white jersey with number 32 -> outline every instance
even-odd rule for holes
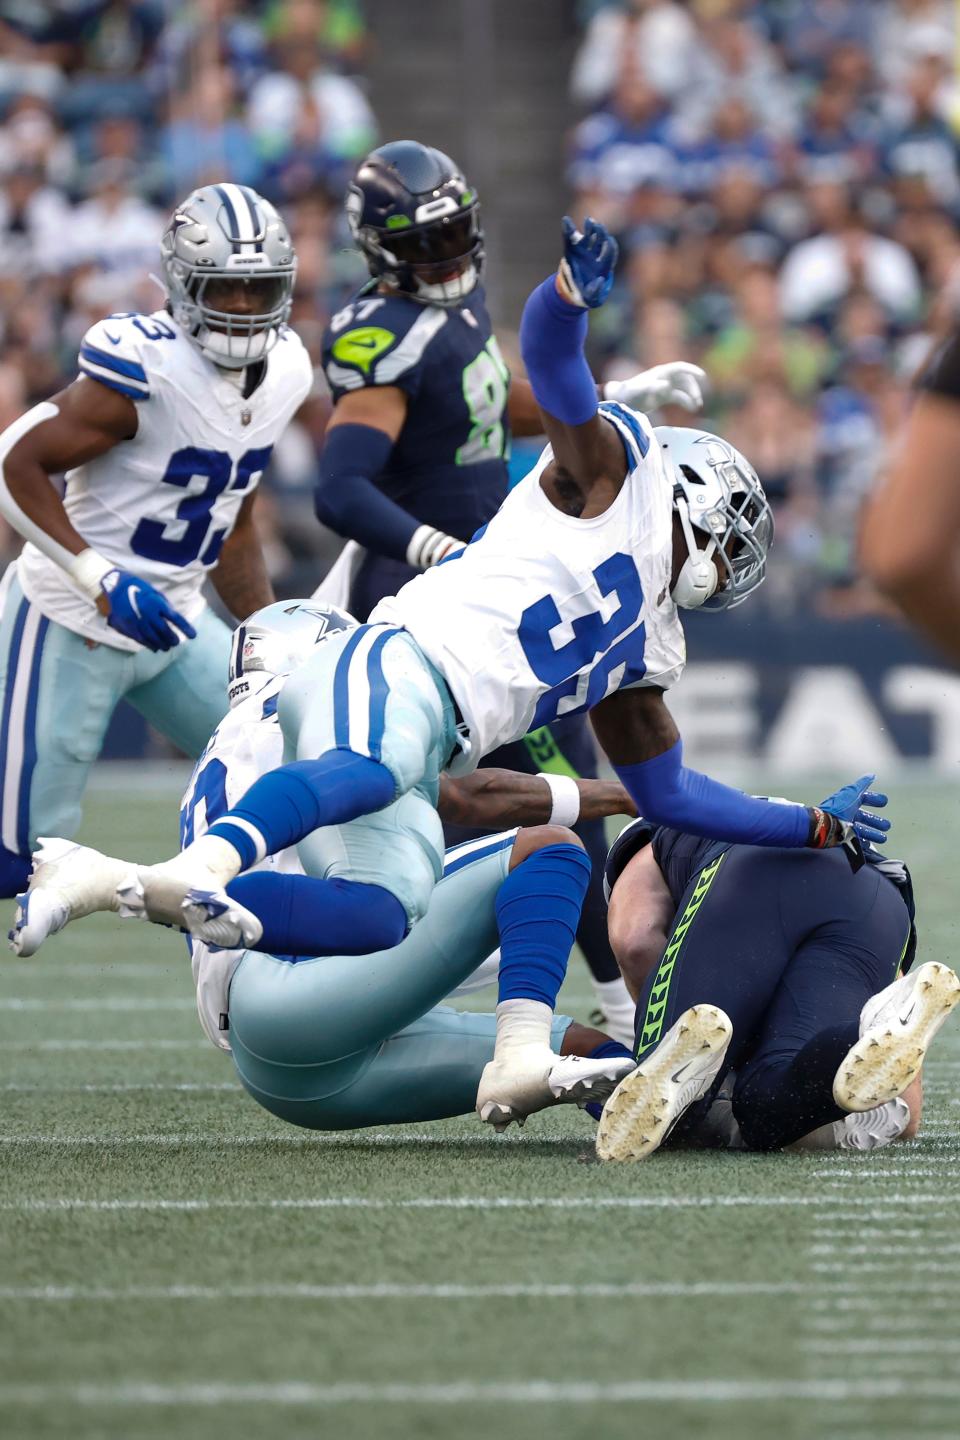
[[[244,398],[239,376],[213,366],[163,310],[151,315],[121,314],[98,322],[84,335],[78,360],[82,374],[134,400],[139,421],[136,435],[67,475],[64,505],[72,524],[89,546],[118,567],[136,573],[163,593],[174,608],[192,621],[203,608],[202,586],[235,522],[245,496],[259,483],[274,445],[312,387],[312,369],[307,352],[295,333],[285,329],[267,358],[265,375],[249,397]],[[92,640],[133,652],[140,647],[111,629],[62,569],[28,542],[17,564],[22,591],[47,617]]]
[[[454,776],[471,770],[482,756],[565,714],[588,710],[616,690],[637,686],[670,687],[680,677],[685,661],[685,643],[677,609],[671,597],[673,494],[661,451],[644,418],[618,404],[603,404],[601,411],[619,431],[628,455],[628,472],[618,497],[603,514],[586,520],[563,513],[552,504],[538,482],[553,453],[548,446],[532,472],[512,491],[496,515],[459,556],[419,575],[375,608],[369,620],[403,626],[444,677],[462,713],[469,741],[448,768]]]

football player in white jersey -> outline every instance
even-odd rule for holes
[[[36,837],[43,832],[71,836],[78,826],[87,771],[99,752],[114,708],[124,697],[185,752],[197,756],[223,713],[230,630],[207,607],[201,590],[208,573],[230,612],[243,617],[274,598],[252,519],[255,492],[274,445],[313,384],[306,348],[287,326],[297,261],[285,224],[274,208],[247,187],[225,183],[199,188],[176,209],[161,240],[161,267],[168,303],[154,314],[115,314],[93,325],[80,343],[79,378],[52,399],[36,406],[0,435],[0,511],[28,543],[3,578],[0,629],[0,894],[10,896],[25,887]],[[62,501],[50,478],[65,471],[66,485]]]
[[[639,811],[655,822],[734,842],[812,848],[842,845],[859,861],[858,824],[867,838],[883,838],[884,821],[847,820],[822,807],[768,804],[685,768],[678,734],[662,696],[683,670],[684,645],[677,607],[724,609],[744,600],[762,582],[772,530],[769,506],[749,462],[717,437],[693,430],[652,430],[643,417],[619,404],[601,404],[583,354],[587,308],[602,303],[612,283],[616,243],[595,223],[582,235],[565,221],[565,252],[559,271],[530,295],[521,328],[524,356],[550,444],[538,465],[460,555],[419,575],[373,612],[370,624],[334,636],[292,675],[278,701],[286,764],[264,776],[201,837],[170,861],[138,872],[146,915],[204,933],[203,906],[182,910],[189,890],[209,890],[211,919],[230,907],[222,888],[242,871],[294,843],[309,851],[311,873],[326,877],[330,928],[350,927],[358,948],[387,948],[423,916],[444,859],[436,807],[440,772],[469,774],[482,755],[560,714],[589,711],[599,739]],[[500,971],[497,1058],[478,1108],[491,1120],[533,1109],[551,1059],[549,1032],[563,968],[545,946]],[[64,886],[85,909],[117,907],[115,871],[84,862],[76,875],[49,875],[51,891]],[[573,796],[552,818],[567,823],[578,814]],[[41,865],[33,886],[48,887]]]
[[[492,950],[529,944],[527,930],[557,927],[569,952],[580,909],[562,896],[544,908],[538,878],[568,864],[578,872],[581,900],[590,870],[581,842],[569,829],[549,823],[555,779],[486,768],[458,781],[442,780],[437,807],[445,817],[499,828],[521,824],[532,828],[491,835],[451,848],[425,918],[399,947],[360,955],[351,927],[336,932],[329,921],[327,883],[308,874],[296,848],[268,857],[229,887],[241,915],[254,918],[238,946],[215,948],[219,924],[230,941],[231,912],[211,920],[202,894],[190,899],[208,918],[210,945],[194,939],[191,949],[199,1015],[209,1040],[232,1055],[243,1083],[260,1104],[288,1121],[324,1129],[431,1120],[472,1110],[481,1073],[494,1052],[496,1017],[462,1012],[440,1003],[480,967],[491,980],[497,972]],[[358,623],[338,608],[311,601],[282,601],[253,614],[237,631],[231,657],[228,711],[196,765],[180,808],[183,844],[201,836],[259,778],[282,763],[284,741],[276,710],[289,675],[319,646]],[[631,1053],[604,1034],[557,1015],[550,1030],[554,1056],[544,1103],[603,1101],[633,1064]],[[48,887],[38,887],[23,897],[14,938],[20,954],[31,954],[45,936],[80,916]],[[576,785],[585,819],[630,812],[630,803],[618,782],[583,780]],[[119,895],[136,912],[138,884],[135,866],[86,852],[94,866],[113,863]],[[41,850],[40,867],[49,874],[60,865],[75,869],[84,852],[71,842],[54,841]],[[318,943],[330,952],[316,959]]]

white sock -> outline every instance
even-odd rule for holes
[[[622,976],[612,981],[603,981],[593,980],[593,985],[599,1006],[605,1017],[606,1029],[613,1039],[630,1046],[634,1038],[636,1006],[629,993]]]
[[[206,834],[194,841],[184,850],[163,865],[164,870],[171,874],[181,876],[193,885],[201,878],[203,871],[207,871],[216,888],[223,888],[240,873],[243,867],[242,857],[231,843],[218,835]]]
[[[533,1047],[550,1049],[550,1034],[554,1016],[553,1009],[544,1003],[528,999],[512,999],[498,1004],[496,1008],[496,1027],[495,1059],[505,1059],[515,1052]]]

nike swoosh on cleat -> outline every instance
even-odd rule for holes
[[[116,337],[104,330],[105,337],[115,346],[122,343],[122,336]]]

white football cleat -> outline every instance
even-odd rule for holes
[[[25,958],[35,954],[49,936],[58,932],[69,922],[98,911],[115,911],[117,907],[116,888],[128,879],[133,869],[130,863],[107,856],[92,848],[59,838],[38,837],[38,847],[33,856],[33,869],[27,891],[17,896],[17,911],[9,936],[10,948],[19,956]]]
[[[636,1061],[631,1057],[616,1056],[597,1059],[571,1055],[557,1056],[546,1080],[555,1103],[573,1103],[583,1107],[590,1103],[604,1103],[622,1079],[636,1067]]]
[[[900,1097],[865,1112],[850,1112],[840,1120],[826,1124],[784,1148],[789,1151],[798,1153],[843,1150],[870,1151],[885,1147],[900,1138],[910,1121],[911,1113],[909,1105]]]
[[[492,1059],[484,1068],[478,1088],[476,1110],[481,1121],[492,1125],[499,1133],[515,1121],[521,1127],[529,1115],[555,1103],[549,1084],[549,1074],[559,1057],[546,1045],[531,1044],[511,1051],[508,1058]]]
[[[605,1106],[599,1124],[596,1141],[596,1154],[603,1161],[637,1161],[655,1152],[687,1108],[708,1091],[721,1066],[733,1033],[729,1017],[717,1007],[701,1003],[686,1010],[649,1056],[619,1083]]]
[[[224,889],[212,890],[190,889],[181,904],[181,924],[196,938],[211,946],[226,949],[239,949],[254,948],[263,936],[263,926],[258,917],[230,897]]]
[[[903,1094],[920,1070],[930,1043],[960,999],[960,979],[951,968],[938,962],[929,962],[911,971],[868,1000],[860,1014],[860,1037],[840,1065],[833,1082],[833,1096],[840,1108],[853,1112],[867,1112]]]

